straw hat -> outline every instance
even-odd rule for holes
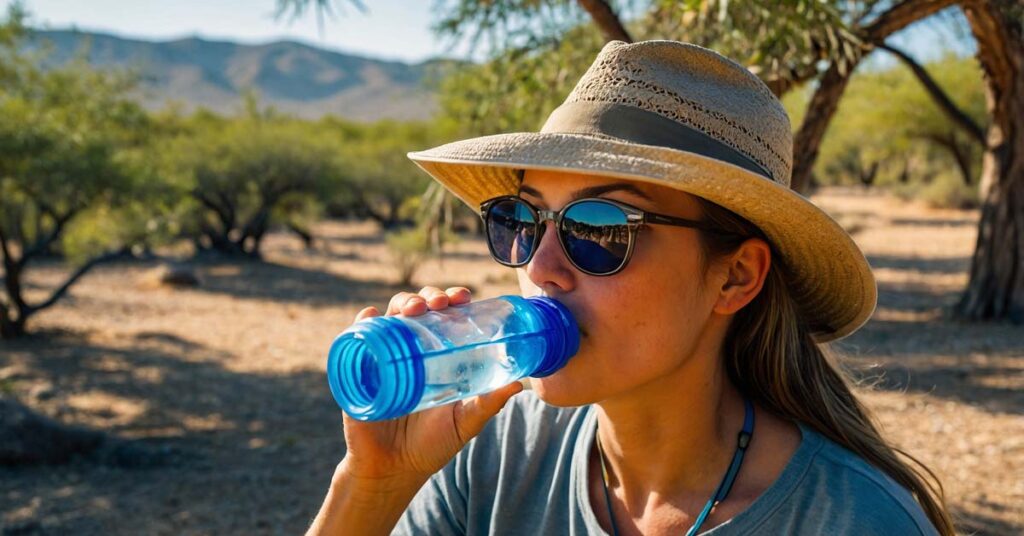
[[[865,257],[846,232],[819,208],[789,188],[792,162],[792,135],[789,120],[780,102],[757,77],[738,64],[710,50],[690,44],[668,41],[650,41],[631,44],[616,41],[608,43],[562,105],[551,114],[540,132],[503,134],[458,141],[407,156],[464,202],[477,210],[484,200],[518,192],[518,169],[560,170],[636,180],[675,188],[725,207],[757,225],[771,241],[789,276],[789,286],[817,340],[824,342],[844,337],[865,323],[876,307],[876,284]]]

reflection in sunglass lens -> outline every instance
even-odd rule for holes
[[[583,201],[572,206],[567,210],[563,218],[560,230],[569,256],[577,266],[589,272],[597,274],[605,274],[613,272],[620,267],[627,254],[629,243],[629,231],[626,214],[618,207],[612,204],[599,201]]]
[[[488,213],[487,224],[487,235],[494,254],[499,261],[511,264],[520,264],[529,258],[536,244],[536,234],[537,226],[535,218],[526,204],[517,200],[511,199],[501,201],[492,206]]]

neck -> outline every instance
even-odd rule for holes
[[[743,398],[728,379],[719,359],[690,359],[678,370],[630,392],[597,404],[599,437],[609,466],[609,486],[618,489],[618,493],[630,507],[642,508],[651,496],[677,499],[690,497],[701,502],[706,501],[719,484],[736,449],[737,434],[742,427],[744,412]]]

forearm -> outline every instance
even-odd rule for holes
[[[344,460],[337,467],[324,503],[306,534],[308,536],[356,534],[362,536],[389,535],[413,498],[425,482],[426,478],[406,478],[378,479],[371,481],[360,481],[348,472]]]

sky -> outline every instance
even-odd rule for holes
[[[227,40],[251,44],[286,39],[299,41],[319,47],[383,59],[418,62],[432,57],[462,55],[465,48],[450,50],[430,32],[430,25],[435,20],[430,12],[436,0],[362,0],[369,10],[363,14],[345,0],[334,2],[344,8],[344,13],[333,18],[326,17],[321,31],[313,9],[296,20],[274,18],[276,0],[22,0],[32,16],[32,25],[38,27],[61,28],[76,27],[81,30],[112,33],[123,37],[162,40],[196,36],[214,40]],[[946,24],[917,24],[894,38],[892,43],[905,48],[921,62],[941,56],[945,44],[958,41]],[[873,65],[884,66],[895,62],[884,54],[872,54]],[[971,53],[970,46],[959,45],[959,53]],[[0,0],[5,9],[14,0]]]
[[[319,29],[314,9],[293,22],[289,17],[275,19],[276,0],[22,0],[32,17],[33,27],[65,28],[75,26],[81,30],[95,30],[127,37],[151,40],[166,40],[192,36],[254,44],[286,39],[299,41],[320,47],[379,58],[414,62],[445,54],[445,48],[430,31],[430,8],[434,0],[363,0],[369,11],[362,14],[349,3],[336,2],[344,8],[344,13],[324,18],[323,33]],[[13,0],[0,0],[5,9]]]

